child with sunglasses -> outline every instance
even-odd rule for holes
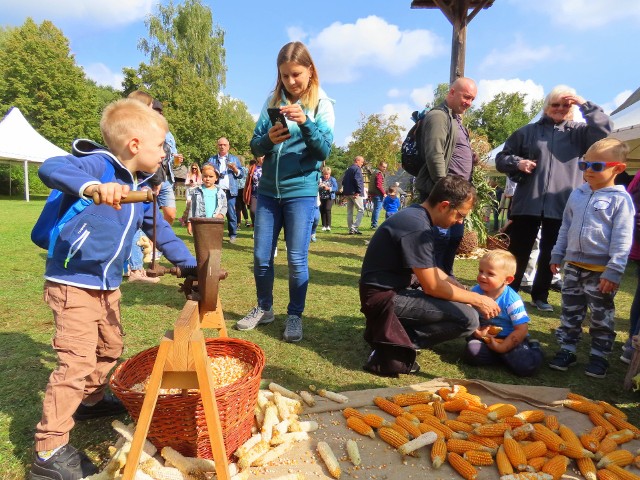
[[[608,358],[612,351],[615,337],[614,322],[615,311],[614,298],[624,271],[631,246],[635,213],[632,199],[623,186],[614,185],[615,177],[626,169],[626,157],[629,150],[625,143],[615,139],[605,138],[593,144],[578,163],[578,168],[584,172],[585,183],[572,192],[565,208],[557,242],[552,250],[550,264],[552,273],[559,271],[560,263],[564,261],[564,281],[562,289],[562,306],[561,323],[554,333],[561,347],[549,364],[549,368],[564,371],[577,363],[576,353],[588,307],[591,312],[590,329],[591,341],[590,358],[585,370],[586,375],[596,378],[605,378],[609,364]]]

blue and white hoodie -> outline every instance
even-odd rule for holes
[[[616,185],[593,191],[587,182],[571,193],[564,211],[561,226],[556,243],[552,250],[550,264],[559,264],[564,261],[607,266],[601,277],[619,285],[625,269],[632,242],[635,209],[631,198],[622,185]]]
[[[256,156],[265,156],[258,194],[276,198],[317,197],[321,163],[329,156],[333,140],[333,131],[335,120],[333,105],[334,101],[328,97],[324,91],[320,88],[318,108],[314,109],[303,109],[308,119],[301,125],[287,120],[287,126],[292,137],[280,144],[274,146],[267,133],[272,126],[267,111],[271,97],[267,99],[258,118],[251,143],[252,153]],[[283,106],[288,104],[284,95],[279,105]]]

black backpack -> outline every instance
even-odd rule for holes
[[[406,172],[413,176],[417,176],[425,162],[420,158],[419,149],[418,132],[427,110],[426,109],[421,112],[413,111],[412,118],[415,122],[415,123],[408,132],[401,146],[401,166]]]

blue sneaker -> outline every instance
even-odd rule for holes
[[[607,359],[601,356],[595,355],[590,355],[590,360],[587,366],[584,371],[585,375],[595,378],[605,378],[608,369],[609,363]]]
[[[560,349],[555,355],[553,359],[549,362],[548,366],[555,370],[563,371],[567,371],[569,367],[574,366],[577,362],[577,358],[575,354],[565,349]]]

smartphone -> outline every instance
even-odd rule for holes
[[[288,130],[286,119],[282,113],[281,113],[279,108],[274,108],[272,107],[267,109],[268,114],[272,124],[274,127],[276,123],[280,123],[282,125]]]

